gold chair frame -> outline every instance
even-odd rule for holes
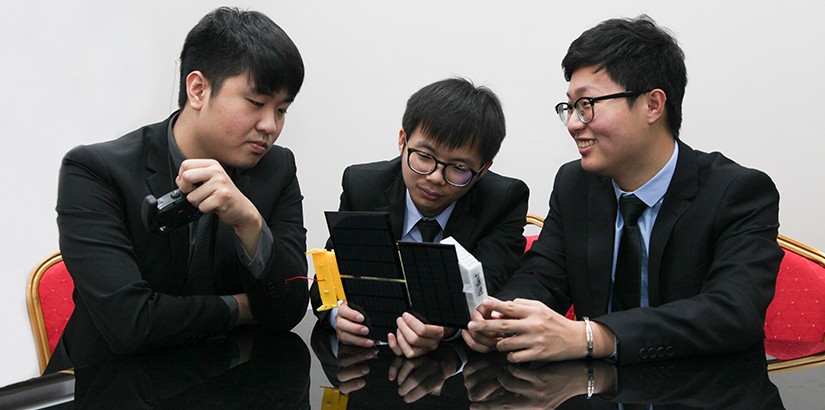
[[[539,227],[543,227],[544,223],[544,218],[535,214],[529,213],[527,213],[526,218],[526,223],[530,225],[534,225]]]
[[[40,282],[44,273],[50,268],[63,260],[60,250],[43,259],[33,270],[28,277],[26,296],[27,308],[34,338],[37,356],[41,373],[45,370],[51,356],[47,331],[45,325],[39,290]]]
[[[821,365],[825,364],[825,352],[801,358],[781,361],[779,360],[769,360],[768,365],[768,371],[771,373],[778,373],[793,370],[797,370]],[[777,241],[783,249],[797,254],[818,264],[825,267],[825,253],[809,245],[784,235],[778,234]]]

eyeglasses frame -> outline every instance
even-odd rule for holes
[[[650,91],[650,90],[646,91],[627,91],[595,97],[580,97],[572,104],[565,102],[558,103],[555,107],[555,111],[564,125],[567,125],[569,121],[570,115],[566,116],[566,121],[562,116],[562,107],[567,106],[570,108],[564,108],[565,111],[575,110],[580,121],[585,124],[592,122],[595,117],[595,102],[612,99],[621,98],[632,98]],[[584,100],[588,101],[593,108],[593,115],[587,122],[583,118],[583,114],[581,110],[577,108],[579,103]]]
[[[443,166],[442,177],[449,185],[461,188],[468,186],[481,172],[484,167],[484,165],[477,171],[458,163],[449,163],[440,160],[433,155],[421,150],[416,149],[411,147],[407,147],[407,164],[410,169],[417,174],[426,176],[435,172],[439,165]],[[445,170],[447,166],[455,166],[460,165],[470,171],[472,176],[471,177],[466,184],[462,185],[455,184],[447,179]],[[433,159],[436,163],[436,164],[431,171],[425,173],[415,169],[410,163],[410,158],[413,153],[422,154]]]

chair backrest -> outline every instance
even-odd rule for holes
[[[532,225],[533,226],[537,226],[538,228],[542,228],[544,223],[544,218],[534,214],[528,213],[526,217],[526,225],[528,226]],[[525,252],[529,250],[533,242],[538,239],[538,235],[528,234],[525,237],[527,241],[526,243]]]
[[[765,328],[766,340],[777,340],[815,342],[825,342],[825,254],[821,251],[801,242],[780,234],[777,239],[785,254],[778,272],[775,295],[767,310]]]
[[[39,263],[30,274],[27,285],[27,306],[35,342],[41,372],[44,370],[75,307],[72,297],[74,286],[73,281],[66,268],[59,250]]]

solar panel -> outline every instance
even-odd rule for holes
[[[378,212],[327,211],[325,213],[345,294],[349,305],[364,314],[371,338],[376,341],[386,343],[388,333],[394,333],[397,327],[394,320],[405,312],[410,311],[427,323],[464,329],[471,318],[455,246],[450,244],[407,242],[396,242],[392,232],[388,212]]]
[[[470,320],[470,316],[455,248],[453,245],[433,243],[403,242],[398,242],[400,254],[406,277],[406,283],[410,295],[412,310],[420,316],[426,318],[428,323],[457,328],[464,328]]]

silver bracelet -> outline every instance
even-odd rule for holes
[[[586,398],[591,399],[595,391],[595,380],[593,367],[589,365],[588,367],[588,371],[587,376],[588,374],[587,387],[587,394]]]
[[[589,317],[585,316],[584,315],[583,320],[585,322],[586,334],[587,356],[586,354],[587,359],[591,359],[593,356],[593,351],[594,345],[592,329]]]

